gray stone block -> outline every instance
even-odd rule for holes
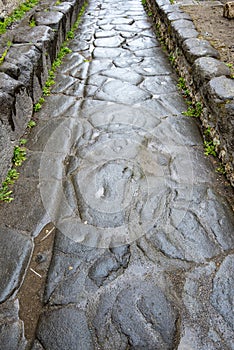
[[[7,74],[0,72],[0,86],[2,86],[0,93],[0,98],[2,109],[0,118],[3,124],[5,124],[7,128],[10,126],[12,133],[11,137],[13,138],[21,136],[25,129],[28,121],[32,114],[32,101],[25,87],[21,82],[14,79],[8,76]]]
[[[214,279],[213,286],[213,292],[211,297],[211,301],[216,310],[221,314],[224,319],[234,331],[234,317],[232,300],[233,298],[234,271],[234,255],[229,255],[231,256],[226,257],[220,267]]]
[[[14,146],[12,141],[11,143],[10,136],[11,132],[10,127],[5,126],[0,120],[0,160],[1,158],[0,167],[0,182],[1,184],[4,179],[3,173],[4,174],[6,174],[8,169],[10,168],[12,155],[13,153],[13,148]]]
[[[21,283],[21,279],[23,275],[30,258],[32,250],[32,244],[31,239],[20,232],[6,227],[0,226],[0,254],[1,258],[0,271],[0,284],[1,288],[0,293],[0,302],[4,301],[18,289]]]
[[[6,350],[25,350],[26,348],[27,342],[24,336],[24,331],[23,322],[19,318],[19,304],[18,299],[14,301],[8,301],[0,305],[0,348]]]
[[[196,59],[201,57],[208,56],[216,58],[219,58],[219,53],[210,45],[208,41],[195,38],[191,38],[184,41],[182,47],[185,56],[187,60],[190,64],[193,64]]]
[[[87,320],[84,312],[75,306],[70,307],[62,308],[55,310],[49,311],[44,313],[40,319],[40,323],[37,332],[37,337],[46,349],[61,350],[70,350],[76,348],[80,350],[89,350],[94,349],[92,342],[91,334],[89,329]]]
[[[221,77],[216,77],[211,80],[208,84],[208,91],[212,98],[221,102],[221,101],[234,100],[234,80],[232,79],[228,79],[228,78],[224,76],[219,76]]]
[[[214,58],[210,57],[201,57],[194,62],[193,69],[194,74],[193,77],[194,81],[199,89],[201,85],[202,84],[216,77],[223,76],[230,76],[230,69],[222,62]]]

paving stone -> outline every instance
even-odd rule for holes
[[[29,261],[32,250],[32,242],[30,238],[23,234],[19,231],[2,226],[0,228],[1,253],[0,276],[1,291],[0,294],[0,302],[3,302],[18,289],[21,283],[21,279],[23,275]],[[14,244],[11,243],[14,242]]]
[[[67,307],[65,308],[61,308],[53,311],[45,312],[41,317],[39,327],[37,331],[37,337],[42,344],[45,348],[56,349],[62,349],[67,350],[74,349],[79,343],[79,349],[87,350],[90,349],[94,349],[91,336],[86,318],[84,312],[76,307]]]
[[[114,296],[110,291],[103,292],[99,298],[96,313],[92,312],[92,324],[94,328],[98,342],[102,348],[108,349],[108,338],[111,336],[113,340],[113,347],[122,349],[126,348],[127,344],[134,348],[147,348],[151,349],[156,348],[169,348],[173,346],[173,339],[176,332],[176,328],[175,324],[177,316],[177,311],[164,294],[160,287],[143,280],[138,282],[132,281],[131,285],[122,286],[121,292]],[[147,326],[150,321],[151,327]],[[147,319],[147,323],[143,322]],[[107,323],[110,326],[107,328]]]
[[[100,73],[105,76],[112,78],[117,79],[128,82],[132,84],[137,85],[143,80],[142,76],[136,73],[132,72],[133,71],[129,69],[119,68],[111,68],[113,69],[106,70]]]
[[[24,333],[23,322],[19,318],[19,303],[17,299],[13,301],[8,301],[0,305],[0,340],[1,348],[7,350],[26,350],[27,342],[25,338]]]
[[[95,38],[109,38],[115,36],[116,34],[114,30],[108,30],[110,31],[99,30],[101,31],[97,31],[95,34]]]
[[[14,187],[13,197],[16,192],[18,195],[14,197],[14,205],[10,206],[6,203],[1,204],[0,211],[1,217],[5,219],[3,220],[4,224],[13,229],[25,231],[28,235],[34,235],[36,231],[37,226],[43,219],[45,215],[45,210],[41,199],[38,180],[30,179],[21,179],[23,180],[18,180]],[[17,215],[14,213],[17,212]]]
[[[233,303],[232,297],[233,275],[234,258],[232,254],[231,256],[226,257],[219,268],[214,279],[213,284],[213,292],[211,296],[211,301],[216,310],[220,313],[229,326],[234,330],[234,316],[232,311]]]
[[[219,58],[219,53],[210,45],[208,41],[195,38],[191,38],[186,40],[185,40],[182,46],[186,58],[190,64],[194,63],[194,62],[197,58],[207,56],[215,58]]]
[[[141,87],[145,88],[148,91],[153,94],[163,94],[177,91],[177,88],[175,79],[170,76],[157,76],[153,77],[147,77],[141,85]]]
[[[145,100],[150,98],[151,96],[149,93],[145,92],[139,88],[126,82],[121,82],[117,80],[108,82],[103,86],[101,91],[97,92],[95,97],[102,100],[107,100],[120,103],[132,104],[140,100],[144,101]]]
[[[93,57],[94,59],[103,58],[114,58],[119,56],[124,53],[123,49],[119,48],[101,48],[97,47],[99,48],[95,48],[93,52]]]
[[[140,49],[149,49],[158,46],[159,44],[156,40],[143,36],[145,37],[137,37],[132,39],[127,40],[127,43],[124,45],[122,46],[124,47],[134,51]]]
[[[101,47],[105,48],[112,47],[110,48],[116,47],[120,47],[121,44],[124,40],[116,36],[115,37],[107,38],[96,39],[94,42],[94,46],[97,47]]]

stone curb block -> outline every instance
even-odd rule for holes
[[[234,130],[234,80],[230,78],[230,70],[223,62],[219,61],[220,56],[218,51],[213,48],[208,41],[199,38],[199,34],[195,28],[191,18],[187,13],[183,12],[177,4],[170,4],[170,0],[147,0],[148,5],[151,9],[158,33],[163,38],[180,74],[185,80],[193,95],[194,102],[202,101],[203,111],[200,118],[204,128],[209,128],[211,136],[216,145],[218,154],[224,166],[231,184],[234,186],[234,142],[233,138]],[[219,6],[219,1],[215,3]]]
[[[42,94],[42,89],[48,77],[48,72],[65,39],[68,32],[74,24],[81,8],[85,0],[73,0],[63,1],[60,5],[52,6],[50,0],[30,11],[28,20],[34,19],[37,25],[31,28],[24,20],[16,28],[12,30],[11,37],[12,44],[3,63],[0,66],[0,103],[1,107],[0,122],[0,184],[4,179],[7,172],[11,166],[11,161],[14,145],[24,133],[28,122],[31,118],[33,113],[33,104],[36,103]]]

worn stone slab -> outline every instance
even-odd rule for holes
[[[39,327],[37,331],[37,337],[42,344],[47,348],[58,350],[60,349],[69,350],[74,348],[75,344],[79,343],[79,349],[84,350],[94,349],[91,338],[91,334],[89,328],[84,312],[74,305],[70,307],[62,308],[52,311],[46,312],[41,316],[40,323]]]
[[[107,82],[100,91],[97,92],[95,96],[98,100],[99,99],[107,101],[111,101],[121,103],[132,104],[140,100],[144,101],[145,100],[150,98],[151,94],[146,92],[139,88],[126,82],[121,82],[117,80],[114,80],[116,81]]]
[[[200,57],[207,56],[215,58],[219,58],[219,54],[217,50],[216,50],[210,45],[208,41],[195,38],[191,38],[184,41],[182,47],[186,58],[190,64],[194,63],[195,60]]]
[[[12,130],[16,135],[23,132],[24,128],[26,127],[26,123],[28,119],[32,112],[32,101],[26,90],[26,89],[22,82],[16,80],[11,78],[5,73],[0,73],[0,77],[2,89],[1,88],[2,105],[7,106],[3,110],[1,116],[1,121],[7,126],[10,124]],[[13,103],[14,109],[12,110],[11,106]],[[19,105],[20,109],[17,108]]]
[[[216,77],[223,76],[229,77],[230,75],[230,70],[227,66],[227,65],[214,58],[210,57],[202,57],[197,59],[194,63],[193,67],[194,71],[194,80],[198,87]]]
[[[17,290],[21,284],[21,280],[25,272],[32,250],[32,243],[31,239],[26,236],[19,231],[2,226],[0,228],[0,248],[1,252],[0,277],[0,284],[1,288],[0,293],[0,302],[3,302]]]
[[[221,77],[216,77],[209,81],[208,88],[209,93],[217,99],[221,101],[229,100],[233,100],[234,98],[234,80],[226,78],[225,76],[219,76]]]
[[[0,305],[0,340],[1,348],[7,350],[11,350],[15,349],[20,350],[26,350],[27,342],[24,335],[24,327],[22,322],[19,317],[19,302],[17,298],[16,300],[12,301],[8,301]]]

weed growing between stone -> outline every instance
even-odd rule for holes
[[[13,199],[12,195],[12,191],[9,186],[14,184],[15,180],[17,180],[19,176],[19,173],[15,170],[17,169],[11,169],[10,171],[9,169],[7,176],[5,180],[2,184],[2,186],[0,189],[0,201],[8,202],[8,203],[12,201]]]
[[[5,33],[10,26],[10,25],[19,20],[23,18],[25,14],[38,4],[39,0],[28,0],[22,4],[16,9],[14,10],[12,14],[4,19],[4,21],[0,22],[0,35]]]
[[[188,107],[187,111],[183,112],[181,113],[186,116],[199,118],[201,116],[202,112],[202,104],[199,102],[197,102],[191,106]]]

